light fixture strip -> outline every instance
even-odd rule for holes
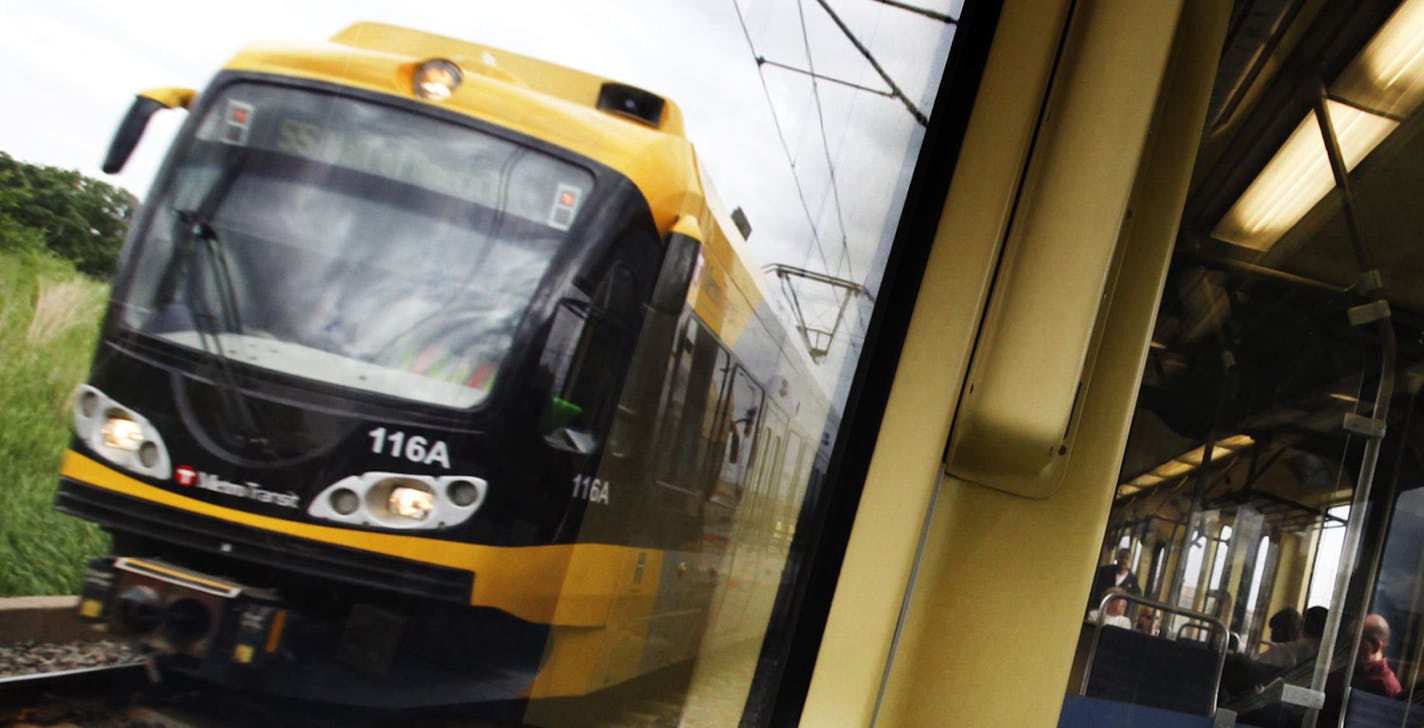
[[[1330,87],[1326,106],[1347,170],[1353,168],[1399,126],[1399,119],[1407,118],[1424,103],[1424,0],[1406,0],[1388,19]],[[1314,114],[1307,114],[1273,157],[1212,230],[1212,237],[1256,251],[1268,251],[1336,186]]]

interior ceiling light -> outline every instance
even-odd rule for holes
[[[1413,113],[1424,99],[1424,0],[1408,0],[1401,5],[1332,85],[1327,108],[1347,169],[1352,169],[1400,125],[1397,120]],[[1307,113],[1287,140],[1211,232],[1215,238],[1258,251],[1267,251],[1335,186],[1334,179],[1314,113]],[[1333,99],[1349,100],[1348,104]]]
[[[1163,477],[1165,479],[1179,477],[1188,473],[1195,469],[1195,466],[1190,463],[1174,460],[1162,465],[1152,471],[1153,474]]]
[[[1238,434],[1233,436],[1217,440],[1217,446],[1230,448],[1234,451],[1249,446],[1254,445],[1254,440],[1251,436],[1244,434]]]
[[[1335,182],[1318,125],[1313,114],[1308,114],[1212,231],[1215,238],[1258,251],[1267,251],[1310,210],[1334,188]],[[1390,133],[1398,126],[1398,122],[1330,100],[1326,105],[1348,170],[1352,169]]]
[[[1152,486],[1167,480],[1183,476],[1200,467],[1206,446],[1201,446],[1171,459],[1147,473],[1143,473],[1119,487],[1133,486],[1136,490]],[[1213,462],[1219,462],[1241,449],[1255,444],[1253,438],[1245,434],[1239,434],[1217,440],[1212,452]]]

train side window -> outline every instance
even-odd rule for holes
[[[590,301],[584,293],[576,289],[570,289],[570,294],[560,301],[554,315],[541,359],[540,368],[549,381],[550,392],[556,397],[565,391],[578,345],[589,315]]]
[[[744,369],[738,368],[734,373],[724,401],[720,408],[725,427],[717,428],[724,438],[723,450],[725,454],[709,493],[709,500],[725,505],[735,505],[747,483],[747,475],[756,444],[755,437],[762,401],[762,390],[747,373]]]
[[[616,389],[607,386],[609,382],[617,381],[637,326],[637,296],[633,274],[626,264],[619,262],[610,267],[591,300],[577,292],[560,303],[552,324],[543,364],[553,375],[549,413],[544,424],[546,432],[567,428],[583,432],[598,432],[615,399]]]
[[[663,433],[663,444],[659,446],[658,480],[664,484],[693,492],[702,492],[703,467],[718,442],[724,441],[717,431],[718,402],[731,362],[730,356],[719,346],[715,338],[695,319],[689,319],[674,351],[672,366],[659,431]]]
[[[788,539],[793,534],[797,512],[794,505],[800,501],[800,491],[804,487],[807,464],[807,444],[804,438],[792,430],[788,437],[786,456],[783,460],[782,467],[777,483],[774,534],[776,538]]]

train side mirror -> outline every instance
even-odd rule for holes
[[[677,232],[668,235],[663,263],[653,289],[651,305],[655,312],[675,315],[682,309],[702,245],[696,238]]]
[[[113,174],[122,170],[145,130],[149,120],[156,111],[167,108],[189,108],[197,92],[184,88],[164,88],[143,92],[137,95],[118,128],[108,150],[101,168],[105,173]]]

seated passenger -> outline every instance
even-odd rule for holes
[[[1301,630],[1301,617],[1298,611],[1293,607],[1287,606],[1276,613],[1269,619],[1268,624],[1271,636],[1270,641],[1274,643],[1288,643],[1300,638]]]
[[[1301,624],[1301,634],[1296,638],[1288,641],[1272,640],[1276,642],[1257,658],[1258,662],[1281,668],[1288,668],[1313,659],[1319,650],[1320,642],[1329,610],[1322,606],[1314,606],[1307,610]],[[1274,638],[1276,634],[1275,623],[1277,617],[1272,617],[1272,633]],[[1281,616],[1279,611],[1276,616]]]
[[[1384,656],[1384,649],[1389,643],[1389,625],[1380,614],[1372,614],[1367,616],[1362,634],[1354,672],[1350,682],[1352,688],[1392,698],[1399,696],[1403,691],[1401,685]]]
[[[1157,636],[1158,632],[1157,616],[1154,610],[1146,607],[1141,607],[1138,612],[1135,621],[1135,627],[1136,631],[1153,636]]]
[[[1371,614],[1366,617],[1349,683],[1353,690],[1367,692],[1395,699],[1404,692],[1402,687],[1384,656],[1384,649],[1389,643],[1389,624],[1380,614]],[[1341,667],[1330,673],[1325,685],[1325,702],[1320,714],[1322,725],[1333,725],[1337,722],[1342,706],[1346,668]],[[1355,622],[1347,630],[1346,634],[1353,633]]]
[[[1127,629],[1132,629],[1133,625],[1131,621],[1126,615],[1128,604],[1127,599],[1117,598],[1111,598],[1104,608],[1105,613],[1102,620],[1103,625]],[[1115,587],[1108,590],[1106,594],[1117,595],[1126,595],[1126,591],[1120,588]],[[1098,616],[1098,610],[1089,611],[1089,621],[1096,623]]]

